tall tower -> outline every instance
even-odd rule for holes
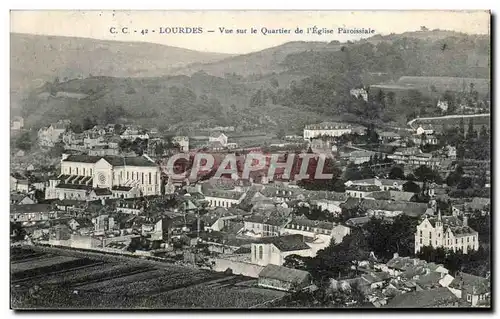
[[[442,218],[441,213],[439,206],[437,206],[437,219],[435,225],[435,237],[434,242],[432,246],[436,248],[438,247],[442,247],[443,245],[444,235]]]

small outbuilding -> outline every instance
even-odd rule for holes
[[[311,285],[312,283],[311,275],[307,271],[300,270],[269,264],[259,273],[258,280],[258,285],[262,287],[285,291],[297,291],[302,289]]]

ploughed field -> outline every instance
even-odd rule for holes
[[[30,248],[11,248],[11,308],[16,309],[67,309],[77,308],[92,309],[147,308],[168,309],[191,308],[244,308],[257,306],[285,295],[285,293],[257,287],[255,279],[236,275],[230,275],[165,263],[118,256],[110,256],[71,250],[36,247]]]

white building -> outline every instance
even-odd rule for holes
[[[23,118],[19,116],[15,116],[11,122],[11,129],[14,130],[19,130],[23,128],[24,126],[24,120]]]
[[[161,189],[160,167],[149,159],[145,157],[122,157],[114,156],[64,155],[61,164],[61,173],[57,179],[50,180],[50,184],[46,191],[46,198],[63,198],[86,199],[93,196],[99,198],[127,198],[139,196],[160,195]]]
[[[406,165],[410,167],[417,167],[423,165],[429,166],[434,169],[440,167],[441,163],[439,158],[433,158],[432,153],[424,153],[417,147],[410,147],[408,148],[398,148],[394,153],[387,156],[390,159],[394,160],[396,164],[402,164]]]
[[[425,134],[430,135],[434,133],[434,128],[429,124],[422,124],[424,125],[419,125],[415,131],[416,134],[418,135]]]
[[[229,208],[237,205],[241,203],[241,202],[245,196],[244,192],[233,191],[219,190],[208,189],[202,192],[205,197],[205,200],[208,202],[210,207],[220,207]]]
[[[175,136],[171,139],[173,143],[177,143],[180,147],[180,151],[183,152],[188,152],[189,150],[189,138],[186,136]]]
[[[368,95],[367,91],[363,88],[354,88],[350,90],[350,95],[355,97],[357,98],[361,97],[364,101],[368,101]]]
[[[381,179],[377,178],[370,178],[372,179],[353,180],[349,180],[343,184],[347,187],[354,185],[361,186],[378,186],[382,191],[391,190],[396,190],[403,191],[403,184],[407,182],[406,180]],[[417,182],[420,187],[421,183]]]
[[[346,134],[350,134],[352,131],[352,126],[348,124],[337,123],[329,122],[323,122],[323,123],[308,125],[304,128],[304,140],[308,140],[312,138],[316,138],[322,136],[328,136],[333,137],[340,136]]]
[[[312,250],[312,256],[315,256],[319,250],[323,249],[330,245],[332,239],[337,244],[341,243],[344,237],[350,233],[350,228],[342,225],[324,221],[310,220],[306,218],[296,218],[285,225],[281,230],[281,235],[296,234],[304,236],[312,239],[311,241],[306,243]]]
[[[448,109],[448,101],[444,100],[443,101],[439,100],[438,99],[437,106],[437,107],[443,111],[444,112],[446,112]]]
[[[427,144],[432,145],[436,145],[438,144],[438,140],[436,136],[432,134],[431,135],[423,134],[417,135],[419,134],[415,134],[412,136],[412,140],[415,145],[425,145]]]
[[[430,217],[426,216],[418,226],[415,235],[415,253],[417,253],[425,246],[430,246],[437,249],[439,247],[456,251],[460,251],[465,254],[472,250],[479,250],[478,232],[469,227],[467,223],[467,218],[465,215],[462,220],[455,216],[442,216],[439,210],[437,217]]]
[[[120,136],[121,139],[125,139],[133,141],[134,140],[138,138],[141,139],[145,140],[149,139],[149,134],[145,131],[135,127],[131,126],[127,127],[125,131]]]
[[[228,142],[228,138],[224,133],[216,132],[212,132],[209,137],[209,142],[211,143],[218,142],[223,146],[221,147],[226,147],[226,146]]]
[[[38,141],[39,145],[49,147],[54,146],[58,142],[62,140],[62,135],[66,130],[69,126],[71,122],[68,120],[61,120],[56,123],[46,127],[41,128],[38,132]]]
[[[282,217],[278,216],[272,216],[268,217],[255,214],[244,220],[244,224],[243,231],[245,235],[253,237],[266,237],[279,236],[286,224],[291,221],[291,218]]]
[[[312,251],[310,247],[305,243],[303,235],[287,235],[285,236],[263,238],[251,245],[251,260],[253,264],[257,264],[263,266],[270,264],[281,266],[284,262],[286,257],[290,255],[297,255],[305,257],[311,257]]]

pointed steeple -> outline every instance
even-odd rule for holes
[[[441,227],[443,226],[442,219],[441,211],[440,210],[439,205],[437,205],[437,214],[438,212],[437,220],[435,225],[437,226],[435,227]]]

